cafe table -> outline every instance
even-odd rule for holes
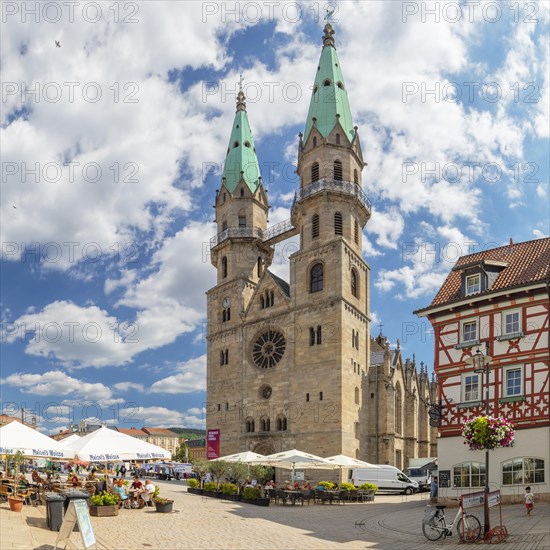
[[[296,504],[296,500],[303,495],[301,490],[284,490],[285,491],[283,492],[289,496],[291,500],[291,504],[294,506]],[[302,498],[302,507],[304,503]]]

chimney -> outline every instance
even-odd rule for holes
[[[509,244],[509,250],[511,253],[513,246],[513,241],[512,237],[510,237]]]

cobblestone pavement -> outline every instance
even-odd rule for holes
[[[369,548],[383,550],[462,549],[455,532],[451,538],[434,542],[427,541],[422,534],[421,525],[426,499],[425,494],[410,497],[378,495],[374,503],[337,505],[273,506],[263,507],[203,497],[187,493],[185,483],[175,482],[158,482],[163,496],[174,499],[174,512],[170,514],[157,514],[151,507],[140,510],[121,510],[118,517],[91,519],[99,550],[260,549],[312,549]],[[11,513],[7,504],[0,504],[0,549],[53,550],[57,534],[46,529],[45,506],[34,507],[25,506],[22,514]],[[522,505],[503,506],[503,522],[511,535],[501,546],[509,550],[550,550],[550,512],[548,503],[537,503],[533,515],[527,516]],[[78,533],[73,533],[72,540],[82,549]],[[482,509],[478,508],[475,515],[482,516]]]

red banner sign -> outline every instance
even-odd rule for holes
[[[212,429],[207,432],[207,460],[216,459],[220,457],[220,429]]]

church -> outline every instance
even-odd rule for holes
[[[371,217],[371,205],[362,187],[362,173],[365,166],[358,127],[354,126],[343,74],[335,46],[334,31],[330,23],[324,27],[323,45],[315,77],[304,133],[299,135],[297,167],[300,184],[293,201],[290,220],[268,228],[269,201],[262,181],[243,90],[237,94],[236,112],[229,140],[220,188],[216,191],[215,210],[218,233],[210,241],[211,262],[217,271],[217,284],[207,292],[208,335],[207,340],[207,430],[219,430],[219,456],[250,450],[264,455],[293,448],[323,456],[340,454],[394,464],[397,454],[374,452],[374,430],[396,422],[386,419],[373,424],[373,404],[392,399],[392,406],[378,409],[395,415],[395,382],[404,370],[394,364],[380,370],[377,380],[371,383],[370,290],[370,269],[362,254],[363,229]],[[424,418],[427,427],[429,395],[433,384],[422,371],[419,377],[409,369],[407,382],[401,382],[404,405],[407,391],[416,393],[410,400]],[[275,244],[298,235],[300,248],[290,256],[290,279],[288,283],[270,271]],[[409,445],[407,453],[394,438],[389,448],[403,451],[401,467],[406,467],[405,459],[421,451],[433,453],[436,432],[423,428],[422,436],[416,428],[410,432],[423,439],[423,445]],[[393,383],[389,373],[398,373]]]

